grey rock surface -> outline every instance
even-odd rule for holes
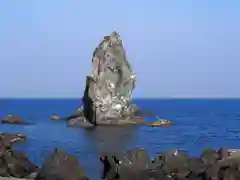
[[[31,179],[21,178],[7,177],[0,177],[0,180],[34,180],[30,178]]]
[[[138,110],[137,106],[132,103],[132,92],[135,87],[136,75],[133,71],[131,66],[126,56],[122,41],[119,34],[115,31],[110,34],[111,35],[105,37],[94,51],[92,59],[92,70],[91,74],[87,76],[85,90],[83,98],[84,117],[91,123],[94,124],[120,124],[125,122],[123,121],[129,121],[131,114]]]
[[[29,175],[30,176],[26,178],[22,178],[10,177],[4,177],[0,176],[0,180],[34,180],[36,177],[36,173],[33,173]]]
[[[74,156],[69,154],[62,150],[56,148],[54,152],[47,157],[41,169],[37,175],[35,179],[38,180],[85,180],[89,179],[85,176],[85,173],[83,169],[80,165],[78,159]]]

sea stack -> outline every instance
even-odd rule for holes
[[[86,78],[85,88],[83,98],[82,96],[83,107],[72,115],[62,118],[54,115],[50,118],[53,120],[60,120],[62,119],[67,121],[69,126],[74,126],[88,128],[96,127],[96,125],[106,126],[107,125],[144,125],[153,127],[170,126],[174,125],[171,121],[160,119],[153,122],[147,122],[141,117],[145,113],[138,109],[137,105],[132,103],[132,92],[135,87],[136,79],[136,75],[133,71],[131,66],[127,58],[120,35],[115,31],[110,34],[111,35],[105,37],[95,49],[93,53],[92,62],[92,71]]]
[[[93,53],[92,62],[92,70],[90,74],[86,77],[86,82],[84,94],[82,99],[83,103],[84,116],[90,123],[95,124],[106,124],[115,119],[120,119],[131,116],[137,109],[136,105],[132,103],[132,92],[135,86],[136,79],[136,75],[133,71],[131,66],[126,56],[122,41],[119,34],[115,31],[108,36],[105,36]]]

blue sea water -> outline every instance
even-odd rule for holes
[[[77,156],[91,179],[99,179],[101,167],[99,160],[99,154],[103,151],[119,153],[132,147],[145,147],[152,157],[158,152],[175,148],[179,148],[187,151],[192,155],[199,155],[205,147],[210,147],[217,148],[221,147],[240,148],[240,100],[236,99],[137,99],[133,101],[142,109],[150,111],[156,116],[173,121],[176,125],[172,127],[158,128],[143,127],[137,128],[98,128],[93,131],[87,131],[77,128],[69,128],[64,121],[53,122],[48,119],[53,114],[65,116],[70,114],[81,105],[80,100],[76,99],[0,99],[0,118],[7,114],[18,114],[32,125],[21,126],[23,125],[0,125],[0,132],[18,132],[26,134],[29,137],[27,143],[15,147],[20,150],[27,152],[31,160],[36,163],[41,165],[44,160],[44,157],[56,147],[61,148]],[[156,117],[147,117],[149,121],[154,120]]]

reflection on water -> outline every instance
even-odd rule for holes
[[[89,131],[84,131],[85,140],[96,150],[100,153],[101,152],[108,152],[119,153],[126,149],[129,145],[133,144],[135,140],[136,131],[136,127],[123,127],[125,128],[119,127],[110,127],[112,128],[106,127],[97,127],[96,129]]]
[[[85,169],[87,174],[89,174],[89,178],[94,179],[98,179],[101,172],[102,166],[99,160],[99,155],[103,152],[107,152],[112,153],[116,155],[120,155],[133,144],[135,144],[137,133],[136,134],[137,130],[136,127],[123,127],[125,128],[119,127],[98,127],[92,130],[83,130],[82,132],[82,136],[83,140],[81,143],[82,152],[80,155],[80,160]]]

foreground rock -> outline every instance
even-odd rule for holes
[[[25,143],[27,138],[26,137],[25,135],[18,133],[12,133],[14,134],[6,133],[0,133],[0,146],[2,150],[11,150],[13,145],[16,144],[21,143]]]
[[[32,178],[32,175],[36,173],[39,169],[39,167],[30,161],[25,153],[15,151],[12,149],[14,144],[27,141],[26,140],[26,136],[25,136],[21,134],[15,134],[1,133],[0,136],[0,176],[5,177],[26,178]]]
[[[221,149],[218,151],[211,149],[207,149],[202,153],[200,157],[189,157],[186,153],[176,150],[170,151],[163,153],[159,153],[152,162],[148,154],[145,150],[140,148],[136,148],[126,152],[120,159],[113,155],[107,154],[101,156],[100,159],[104,167],[102,175],[103,175],[102,179],[109,180],[171,180],[185,180],[189,179],[194,180],[238,180],[240,177],[240,150],[233,150]]]
[[[26,142],[26,136],[19,134],[0,133],[0,180],[10,180],[25,179],[48,180],[86,180],[88,179],[85,175],[84,171],[79,165],[77,158],[62,151],[57,149],[51,154],[46,159],[41,169],[30,161],[25,153],[12,150],[14,144],[22,143]]]
[[[102,175],[101,179],[110,180],[189,180],[240,180],[240,150],[222,148],[218,150],[210,149],[205,149],[199,157],[191,157],[179,150],[172,150],[162,153],[158,153],[154,159],[152,160],[147,152],[141,148],[135,148],[125,152],[122,156],[116,156],[113,154],[105,153],[101,154],[100,159],[103,165]],[[87,180],[87,178],[77,159],[73,156],[61,150],[57,149],[47,157],[41,169],[29,161],[26,154],[21,152],[13,151],[12,148],[13,144],[21,143],[26,141],[26,137],[21,134],[16,134],[0,133],[0,140],[1,146],[0,153],[0,180],[18,180],[22,179],[49,180]]]
[[[19,125],[22,124],[24,125],[29,124],[23,120],[20,116],[14,115],[7,115],[7,116],[3,118],[0,122],[2,124],[17,124]]]
[[[73,156],[68,154],[63,151],[56,149],[54,153],[49,156],[44,163],[42,168],[36,177],[36,180],[85,180],[89,179],[85,176],[85,174],[83,170],[79,165],[78,160]]]

